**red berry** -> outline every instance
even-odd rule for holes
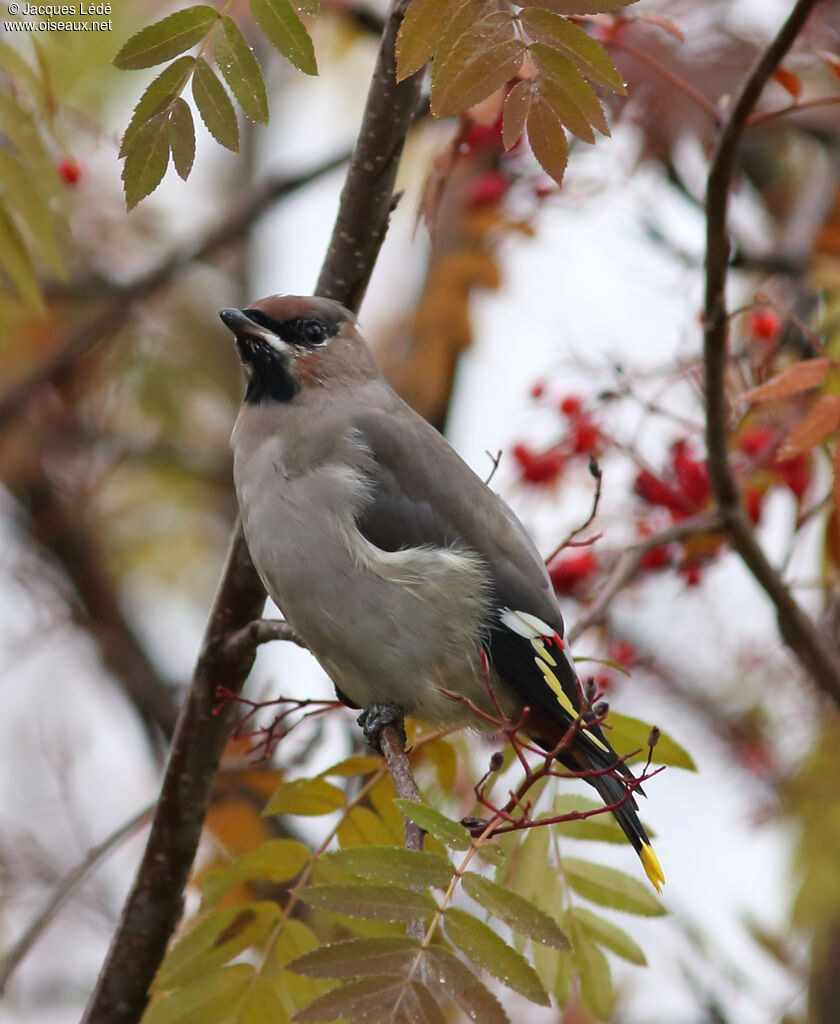
[[[510,185],[509,179],[504,175],[495,171],[489,171],[475,179],[466,190],[465,203],[468,207],[474,207],[486,205],[499,201],[507,191]]]
[[[56,167],[60,177],[66,185],[71,186],[77,184],[81,177],[82,171],[81,166],[75,157],[67,155],[60,157],[56,164]]]
[[[627,641],[613,641],[608,645],[607,652],[607,657],[614,662],[628,668],[635,664],[638,659],[638,654],[633,644]]]
[[[763,494],[754,487],[748,486],[744,489],[743,496],[743,503],[748,516],[753,524],[756,525],[760,519],[762,508]]]
[[[530,393],[533,399],[538,400],[542,398],[545,392],[545,382],[539,381],[532,385]]]
[[[649,550],[644,553],[640,560],[640,568],[651,570],[656,570],[664,568],[668,566],[670,562],[670,555],[668,546],[661,546]]]
[[[701,566],[695,563],[680,566],[679,573],[683,578],[687,586],[697,586],[701,581]]]
[[[751,457],[756,458],[765,454],[773,447],[777,436],[769,427],[757,425],[744,430],[737,439],[736,445],[740,451]]]
[[[710,488],[706,464],[689,453],[687,442],[681,440],[672,445],[671,451],[674,471],[680,492],[684,495],[693,509],[701,509],[709,498]]]
[[[502,138],[502,114],[491,124],[481,124],[474,122],[462,140],[461,147],[463,151],[473,151],[479,149],[502,152],[504,148]]]
[[[560,408],[563,413],[570,417],[576,417],[581,414],[582,406],[582,402],[580,398],[573,395],[568,395],[560,402]]]
[[[673,488],[648,470],[644,469],[638,473],[634,485],[634,492],[644,501],[648,504],[667,508],[673,511],[682,509],[682,502],[680,497]]]
[[[597,557],[592,550],[586,550],[576,554],[557,556],[548,566],[549,575],[556,592],[560,594],[571,594],[578,590],[599,568]]]
[[[546,484],[556,482],[565,467],[566,457],[556,447],[545,452],[537,452],[521,443],[514,446],[512,453],[518,465],[521,478],[528,483],[537,484]]]
[[[778,316],[773,311],[766,309],[752,311],[749,318],[749,324],[751,332],[755,338],[765,341],[772,341],[777,337],[780,327],[780,322]]]
[[[576,453],[597,456],[604,451],[603,436],[596,424],[585,416],[581,416],[576,423],[573,431],[572,440],[573,448]]]
[[[809,453],[804,453],[792,458],[776,461],[775,466],[781,476],[784,483],[798,500],[802,499],[809,486],[811,477],[811,469]]]

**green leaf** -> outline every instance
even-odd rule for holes
[[[594,943],[578,940],[573,956],[580,980],[580,996],[585,1006],[600,1020],[610,1019],[614,997],[610,967],[604,954]]]
[[[397,839],[386,824],[376,813],[365,807],[354,807],[340,823],[337,834],[339,843],[342,848],[363,845],[379,846],[392,844]]]
[[[398,799],[393,802],[403,814],[421,828],[428,832],[445,845],[455,850],[468,850],[471,845],[471,838],[469,832],[461,825],[453,821],[438,811],[426,805],[403,799]]]
[[[146,122],[133,136],[126,153],[122,174],[126,199],[127,210],[131,210],[144,198],[155,190],[164,176],[168,165],[170,152],[169,143],[169,121],[167,112],[161,112]]]
[[[288,0],[249,0],[250,9],[255,20],[273,46],[300,70],[307,74],[314,75],[318,73],[313,44],[309,34]]]
[[[252,980],[235,1017],[228,1019],[228,1024],[287,1024],[288,1016],[285,1007],[288,997],[284,980],[257,975]],[[195,1024],[204,1024],[203,1020]]]
[[[299,957],[320,947],[319,940],[311,929],[301,921],[294,918],[288,918],[283,922],[282,929],[277,940],[274,953],[277,964],[282,967]]]
[[[124,70],[139,69],[157,65],[182,53],[203,39],[219,16],[219,12],[213,7],[208,5],[199,5],[178,11],[139,31],[126,42],[113,59],[114,66]]]
[[[532,97],[532,83],[526,79],[516,83],[506,97],[503,112],[503,125],[502,134],[504,147],[506,151],[511,149],[519,140],[525,127],[526,120]]]
[[[18,230],[8,215],[4,207],[0,206],[0,264],[9,275],[26,303],[40,312],[44,309],[43,299],[37,277],[31,259]]]
[[[289,839],[267,840],[256,849],[239,857],[228,867],[211,872],[203,881],[201,906],[203,910],[216,905],[230,890],[246,881],[257,879],[277,884],[289,881],[297,876],[310,858],[310,852],[306,846],[298,841]]]
[[[518,20],[532,38],[564,53],[586,77],[621,95],[626,94],[626,88],[616,68],[602,47],[581,28],[559,15],[547,10],[528,6],[519,12]]]
[[[601,801],[593,800],[586,797],[574,795],[561,795],[555,799],[552,809],[552,816],[593,811],[602,812],[588,818],[558,823],[552,827],[561,835],[574,839],[598,841],[624,845],[627,841],[623,832],[613,816],[609,812],[603,812],[604,805]]]
[[[498,1000],[482,983],[452,952],[440,946],[431,946],[426,956],[433,962],[432,970],[439,983],[472,1020],[485,1024],[511,1024],[508,1017]]]
[[[207,63],[201,58],[197,58],[192,86],[193,97],[201,117],[211,134],[220,144],[234,152],[239,152],[239,134],[235,111],[231,102],[221,83]]]
[[[345,796],[342,790],[321,778],[309,779],[304,778],[283,784],[275,791],[263,813],[264,815],[285,814],[316,816],[332,813],[345,806]]]
[[[568,950],[570,946],[569,940],[554,920],[547,914],[524,897],[473,872],[466,872],[462,879],[462,887],[469,896],[492,914],[505,922],[515,931],[546,945],[563,950]]]
[[[623,930],[610,922],[582,907],[575,907],[568,911],[569,916],[577,926],[585,932],[590,939],[609,949],[617,955],[630,962],[644,967],[647,962],[644,952],[635,940]]]
[[[268,103],[265,84],[259,64],[252,50],[236,24],[229,16],[223,18],[221,31],[217,32],[214,41],[214,51],[217,64],[224,78],[244,113],[253,120],[262,124],[267,124],[269,119]]]
[[[53,218],[44,196],[34,188],[33,176],[9,150],[0,148],[0,189],[6,209],[13,212],[15,221],[23,228],[30,241],[42,256],[50,270],[59,277],[66,277],[66,267],[56,237]]]
[[[533,153],[543,168],[559,186],[562,182],[568,157],[568,146],[562,123],[551,106],[538,91],[533,97],[527,118],[528,139]]]
[[[629,763],[647,760],[648,752],[647,743],[651,725],[640,720],[610,711],[606,721],[608,727],[607,734],[611,744],[618,753],[623,755],[636,751],[641,752],[627,759]],[[696,772],[696,766],[689,753],[668,734],[660,730],[659,739],[653,749],[651,760],[656,764],[663,764]]]
[[[353,777],[359,775],[367,775],[380,770],[383,766],[382,758],[374,756],[360,755],[346,758],[320,773],[323,776]]]
[[[305,887],[299,891],[299,899],[319,909],[358,918],[398,922],[405,922],[428,916],[435,911],[436,905],[433,899],[426,893],[395,885],[351,884],[325,884]]]
[[[177,98],[172,101],[169,124],[170,138],[170,148],[176,171],[183,180],[187,180],[193,164],[195,153],[195,133],[193,119],[189,105],[182,98]]]
[[[154,997],[142,1020],[142,1024],[218,1024],[229,1021],[243,1002],[249,987],[257,976],[253,967],[244,963],[221,968],[207,975],[196,979],[160,997]]]
[[[401,936],[387,936],[370,938],[352,939],[327,945],[299,957],[287,965],[288,970],[313,978],[351,978],[374,974],[398,973],[412,963],[422,948],[417,939]]]
[[[571,61],[550,47],[542,43],[534,43],[528,48],[542,76],[565,94],[569,101],[575,105],[590,124],[605,136],[609,136],[610,132],[605,113],[597,95],[574,66]]]
[[[357,1020],[379,1019],[383,1012],[395,1007],[407,983],[402,976],[390,974],[369,977],[347,983],[331,990],[294,1015],[292,1020],[301,1024],[318,1024],[339,1019]]]
[[[395,78],[399,83],[421,69],[434,55],[441,40],[441,26],[449,15],[453,6],[452,0],[411,0],[400,26],[396,42],[397,73]]]
[[[242,904],[214,912],[201,920],[184,935],[176,940],[168,952],[151,986],[152,990],[158,992],[178,987],[195,978],[208,975],[246,949],[263,941],[281,914],[281,908],[275,903],[265,901]]]
[[[330,863],[351,874],[382,883],[407,884],[423,888],[430,887],[445,889],[450,883],[454,874],[454,867],[447,858],[439,854],[388,846],[357,846],[323,854]]]
[[[449,907],[444,917],[445,932],[450,941],[476,964],[510,987],[538,1005],[550,1006],[550,1001],[535,971],[522,956],[510,947],[485,924],[472,915],[456,907]]]
[[[484,17],[461,36],[443,60],[437,59],[433,68],[431,92],[431,108],[433,116],[440,118],[460,113],[470,108],[507,83],[520,69],[525,50],[523,42],[515,37],[512,16],[506,12],[496,11]]]
[[[575,858],[563,857],[563,868],[568,884],[580,895],[598,904],[631,913],[647,916],[662,916],[667,912],[660,902],[642,882],[618,870]]]
[[[184,56],[171,64],[148,86],[135,107],[130,121],[122,138],[119,156],[124,157],[133,139],[139,130],[148,120],[168,107],[180,94],[193,71],[195,59],[189,56]]]

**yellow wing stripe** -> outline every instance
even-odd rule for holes
[[[559,682],[549,666],[539,658],[535,657],[534,661],[540,669],[548,685],[557,698],[559,704],[572,718],[576,719],[580,717],[579,713],[574,707],[569,697],[563,690]],[[583,735],[605,752],[609,753],[609,749],[606,745],[590,732],[586,731]]]
[[[530,640],[532,646],[542,660],[552,667],[556,667],[557,663],[546,648],[542,638],[534,638]]]

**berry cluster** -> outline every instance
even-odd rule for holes
[[[525,483],[535,485],[553,484],[558,481],[569,463],[576,459],[596,458],[604,452],[605,439],[592,414],[584,406],[580,398],[571,395],[563,398],[556,406],[565,417],[567,428],[559,440],[545,449],[540,450],[521,442],[513,446],[513,453],[520,480]],[[545,397],[545,386],[537,383],[532,390],[532,396],[539,401]]]

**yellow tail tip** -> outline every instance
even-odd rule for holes
[[[665,882],[665,877],[663,871],[656,855],[653,849],[649,844],[643,843],[639,853],[641,861],[648,878],[658,893],[662,893],[662,886]]]

